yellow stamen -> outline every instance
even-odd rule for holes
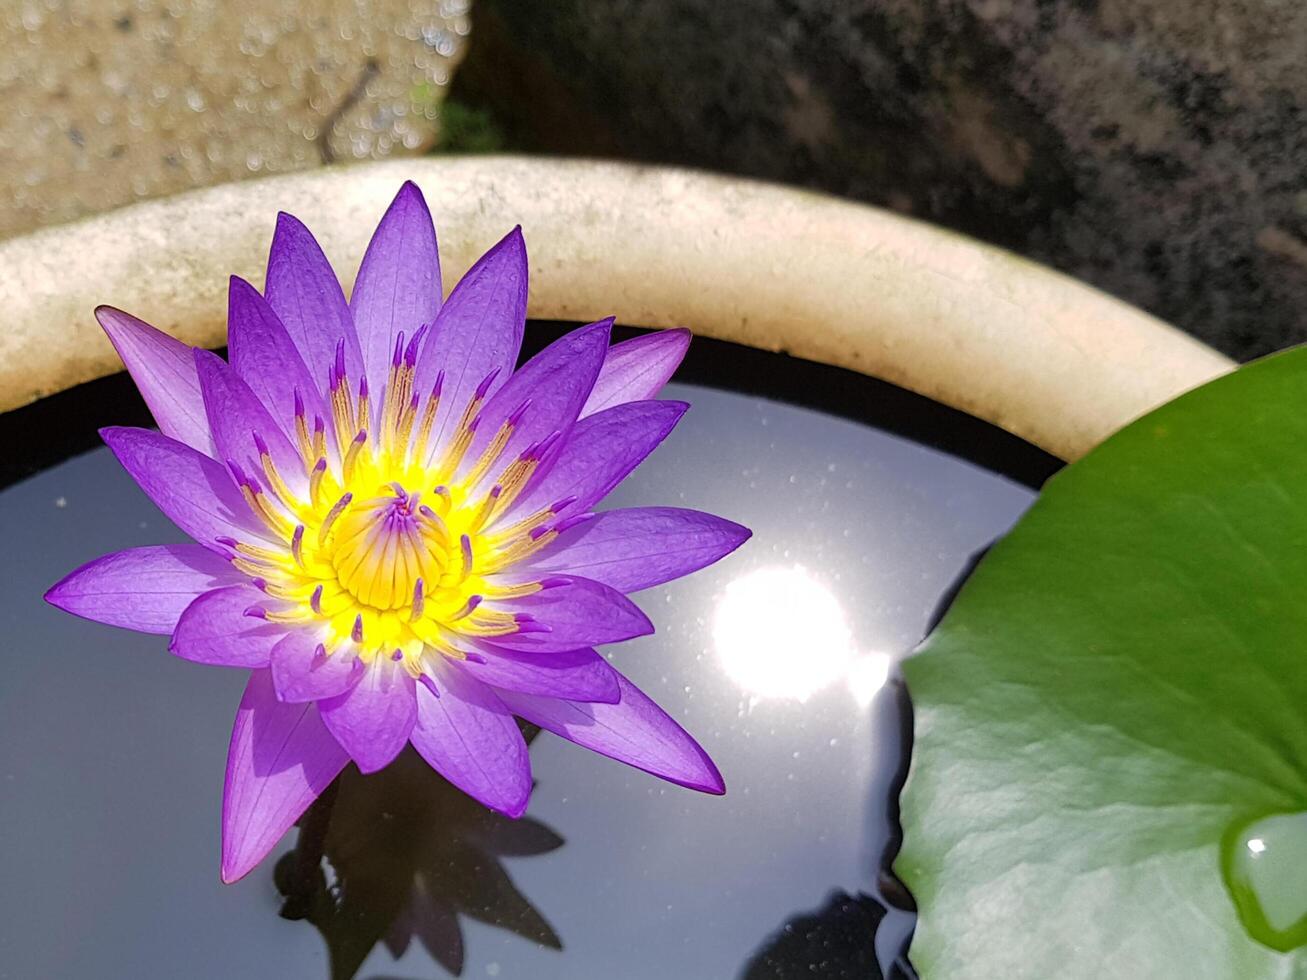
[[[504,550],[493,553],[484,570],[484,574],[488,574],[502,570],[520,562],[544,548],[558,537],[558,532],[550,530],[533,539],[529,538],[522,539]]]
[[[311,434],[308,425],[307,420],[303,414],[297,414],[296,419],[296,428],[297,444],[306,467],[310,465],[316,458]]]
[[[358,429],[365,430],[369,429],[370,413],[370,399],[365,393],[362,388],[360,392],[358,410]]]
[[[263,564],[252,562],[247,559],[239,557],[232,558],[232,563],[234,567],[248,575],[255,578],[263,577],[268,574],[271,568],[276,568],[280,566],[267,563]]]
[[[285,537],[289,536],[290,525],[280,514],[272,509],[263,493],[255,492],[249,485],[243,485],[240,490],[250,508],[264,523],[271,530],[279,537]]]
[[[326,452],[326,448],[325,427],[319,427],[315,425],[313,436],[313,445],[312,456],[319,458],[325,458]]]
[[[404,364],[397,368],[392,367],[390,379],[387,390],[383,428],[388,447],[403,447],[403,442],[398,437],[403,417],[406,413],[412,390],[413,370]]]
[[[322,484],[326,473],[326,457],[320,457],[310,473],[309,491],[311,507],[315,510],[320,506],[320,497]]]
[[[353,498],[352,493],[346,493],[333,506],[324,519],[318,531],[318,540],[319,546],[324,545],[334,523],[349,505]]]
[[[440,402],[440,395],[433,393],[428,399],[422,417],[422,421],[419,427],[417,436],[414,441],[416,447],[424,447],[428,445]]]
[[[468,530],[472,533],[478,532],[482,529],[497,505],[502,493],[501,487],[496,486],[487,494],[468,525]]]
[[[263,453],[260,457],[261,464],[269,486],[279,501],[289,509],[294,510],[297,498],[287,485],[277,469],[269,453]]]
[[[354,467],[360,453],[366,444],[367,440],[367,434],[366,430],[361,429],[350,444],[345,456],[342,467],[344,478],[347,484],[353,479]]]
[[[284,552],[280,552],[245,542],[238,542],[235,549],[240,555],[266,563],[270,563],[279,565],[284,562],[286,556]]]
[[[499,457],[512,435],[514,428],[511,422],[506,421],[501,426],[492,440],[467,476],[462,479],[466,486],[475,486]]]
[[[542,585],[538,582],[528,582],[510,586],[498,586],[486,587],[484,591],[487,598],[503,599],[512,598],[518,598],[534,594],[542,590]]]
[[[474,422],[482,401],[482,397],[475,397],[468,405],[458,425],[454,440],[438,468],[440,472],[452,474],[456,471],[475,435]]]
[[[538,460],[532,459],[528,460],[520,459],[510,465],[501,478],[501,491],[498,502],[500,512],[510,506],[533,475],[538,465]]]
[[[416,401],[409,403],[402,411],[395,440],[395,445],[402,461],[407,465],[410,448],[410,440],[413,427],[416,417]]]
[[[529,532],[556,513],[552,505],[536,512],[495,533],[494,540],[496,544],[507,542]]]
[[[459,623],[458,632],[466,635],[488,637],[509,635],[518,631],[518,625],[511,614],[490,610],[478,609],[476,613]]]
[[[331,394],[333,420],[338,444],[343,448],[348,433],[357,431],[355,424],[352,400],[346,381],[341,379]]]

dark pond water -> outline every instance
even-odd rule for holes
[[[1009,527],[1033,498],[1020,482],[883,429],[761,397],[678,383],[667,393],[695,405],[678,431],[612,499],[611,505],[668,504],[702,508],[748,524],[756,535],[745,549],[705,572],[638,596],[659,633],[612,649],[612,660],[702,740],[727,778],[725,798],[703,797],[598,757],[544,732],[530,747],[538,785],[525,821],[488,815],[410,757],[366,780],[349,770],[323,804],[251,876],[233,887],[218,882],[220,792],[229,727],[243,686],[242,674],[171,659],[165,641],[83,622],[44,606],[40,593],[72,566],[109,550],[180,538],[102,448],[63,462],[0,492],[0,529],[7,553],[0,607],[7,666],[0,687],[0,977],[329,977],[407,977],[607,978],[868,976],[877,958],[887,973],[902,952],[913,918],[879,870],[895,836],[892,799],[903,762],[906,701],[896,684],[894,662],[919,640],[935,605],[971,555]],[[936,408],[863,380],[808,373],[809,382],[843,379],[807,400],[910,432]],[[756,390],[761,376],[700,356],[688,376]],[[743,360],[786,376],[776,389],[793,397],[803,376],[777,357],[753,354]],[[976,424],[945,420],[939,442],[966,442]],[[1007,470],[1022,475],[1044,464],[1029,454]],[[751,625],[766,611],[769,630]]]

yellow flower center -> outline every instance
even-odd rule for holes
[[[427,516],[418,509],[419,492],[410,496],[397,483],[392,493],[352,504],[341,517],[331,538],[328,560],[335,570],[338,584],[362,605],[379,610],[399,609],[411,604],[418,582],[438,583],[450,559],[447,532],[434,516]]]
[[[354,400],[339,367],[331,379],[331,425],[297,414],[297,443],[308,488],[293,491],[260,440],[261,480],[238,474],[245,499],[282,547],[232,542],[235,564],[275,601],[258,612],[270,621],[325,624],[327,653],[350,644],[364,663],[381,654],[401,660],[416,677],[428,651],[461,658],[459,637],[495,637],[530,629],[529,619],[496,608],[496,601],[532,594],[542,588],[538,582],[506,584],[495,576],[551,542],[559,532],[548,525],[566,501],[506,524],[499,519],[519,495],[539,462],[541,446],[529,447],[512,460],[501,459],[520,412],[507,419],[475,460],[468,457],[488,383],[479,388],[438,458],[432,458],[428,444],[439,409],[440,381],[425,401],[412,395],[412,358],[395,357],[380,418],[371,432],[365,385]]]

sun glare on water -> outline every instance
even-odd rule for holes
[[[858,704],[866,705],[885,682],[891,658],[879,651],[859,655],[841,606],[829,589],[801,566],[762,568],[733,581],[726,589],[715,616],[713,635],[718,657],[726,674],[754,698],[785,698],[805,701],[818,691],[844,677]]]

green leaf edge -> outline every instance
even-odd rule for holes
[[[932,978],[943,947],[942,932],[931,920],[932,898],[944,884],[931,878],[928,868],[937,864],[935,844],[912,832],[920,823],[924,801],[919,799],[920,709],[930,701],[926,683],[930,661],[939,654],[942,637],[950,636],[968,616],[993,569],[1006,563],[1025,529],[1041,521],[1045,514],[1079,492],[1080,485],[1096,478],[1099,467],[1113,464],[1117,455],[1135,451],[1137,446],[1153,448],[1170,438],[1176,428],[1186,429],[1194,418],[1227,401],[1245,386],[1267,379],[1296,382],[1307,415],[1307,344],[1262,358],[1183,394],[1127,424],[1079,460],[1058,472],[1046,483],[1036,501],[1010,532],[997,541],[969,578],[934,631],[901,666],[915,709],[913,757],[900,800],[900,816],[905,842],[894,863],[895,873],[917,899],[918,921],[908,956],[922,978]],[[1286,955],[1285,969],[1274,974],[1279,977],[1307,978],[1307,963],[1293,954]],[[1024,923],[1013,928],[1038,942],[1038,929]],[[1232,903],[1231,926],[1247,937],[1234,915]],[[1271,811],[1251,811],[1249,822]],[[1249,419],[1251,425],[1260,420],[1254,413]],[[1224,857],[1217,860],[1224,872]]]

